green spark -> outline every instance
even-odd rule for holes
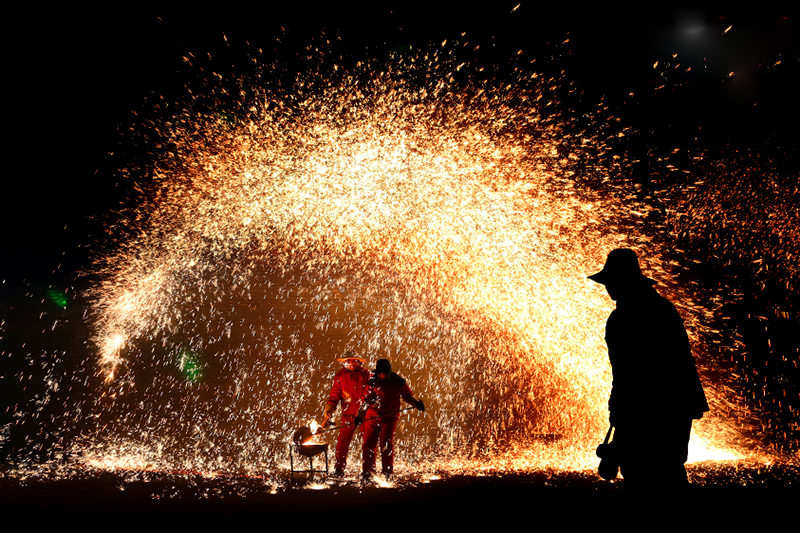
[[[68,299],[64,290],[51,286],[47,288],[46,292],[48,299],[63,309],[66,309],[67,305]]]
[[[188,348],[182,348],[176,356],[176,361],[178,368],[185,380],[191,383],[196,383],[200,381],[202,372],[202,366],[198,356]]]

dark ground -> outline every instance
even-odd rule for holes
[[[310,488],[300,480],[275,487],[258,478],[223,476],[208,479],[201,476],[142,473],[135,474],[89,473],[59,480],[19,479],[10,476],[0,477],[0,508],[7,516],[20,515],[62,523],[93,521],[159,523],[178,519],[182,525],[210,525],[221,519],[227,522],[239,520],[293,520],[300,528],[305,520],[322,527],[337,524],[343,517],[354,516],[357,520],[393,516],[402,527],[438,524],[451,526],[484,524],[487,519],[498,525],[519,522],[564,526],[630,520],[632,515],[666,521],[733,525],[778,523],[795,514],[800,478],[800,467],[783,465],[765,466],[693,466],[688,470],[695,483],[681,499],[667,499],[651,495],[639,497],[625,492],[624,484],[605,482],[592,473],[572,472],[454,476],[425,483],[400,479],[394,488],[364,487],[349,479],[321,491]]]
[[[221,13],[177,10],[153,14],[132,10],[85,12],[65,6],[63,12],[13,13],[10,79],[15,80],[14,143],[9,151],[24,170],[8,172],[7,185],[14,184],[17,192],[5,194],[0,227],[11,228],[0,236],[1,272],[5,285],[34,294],[36,286],[51,284],[54,272],[68,279],[86,265],[87,241],[98,254],[99,220],[127,194],[126,181],[108,167],[108,152],[117,150],[118,128],[148,94],[166,93],[181,80],[177,72],[187,51],[202,52],[218,44],[223,32],[234,44],[276,32],[269,29],[284,25],[299,42],[320,32],[315,28],[303,32],[293,27],[316,12],[298,4],[305,17],[273,15],[267,28],[259,18],[231,9]],[[87,472],[60,479],[12,476],[0,465],[0,510],[8,517],[21,517],[26,528],[46,522],[115,528],[123,525],[211,525],[251,519],[263,530],[294,523],[297,528],[339,527],[349,517],[353,528],[384,526],[385,521],[364,523],[363,518],[392,516],[400,528],[426,529],[430,522],[449,526],[509,525],[540,529],[542,525],[568,529],[577,522],[597,528],[629,520],[621,515],[632,510],[650,512],[661,522],[669,520],[733,527],[782,525],[795,518],[800,468],[783,464],[770,467],[691,468],[696,481],[684,506],[675,511],[654,500],[633,498],[621,487],[581,473],[498,474],[484,477],[455,476],[425,484],[401,483],[393,490],[346,485],[319,491],[284,483],[273,495],[262,479],[160,474],[120,474]],[[478,30],[475,41],[496,34],[498,46],[532,49],[569,38],[574,45],[577,81],[613,102],[616,94],[654,95],[629,110],[634,126],[649,134],[647,146],[660,146],[672,136],[694,139],[701,128],[718,145],[762,147],[763,142],[752,142],[761,132],[780,147],[794,145],[776,133],[782,123],[792,123],[797,111],[796,23],[780,10],[756,15],[707,12],[707,20],[719,36],[730,23],[735,29],[727,34],[734,45],[746,23],[761,28],[779,42],[782,53],[760,49],[773,41],[758,37],[728,57],[705,49],[707,69],[692,72],[715,72],[713,79],[693,78],[662,91],[648,91],[653,63],[679,52],[686,63],[696,64],[689,50],[663,37],[678,21],[666,7],[646,13],[625,12],[634,25],[599,5],[589,12],[566,4],[547,17],[538,5],[526,4],[510,15],[514,3],[497,10],[496,20],[484,13],[463,14],[455,9],[434,17],[429,10],[379,13],[371,25],[349,20],[339,31],[360,36],[353,46],[375,38],[391,47],[414,30],[414,39],[424,42]],[[769,98],[755,93],[734,101],[719,97],[727,71],[749,72]],[[5,380],[0,407],[13,406],[19,401],[10,382],[27,363],[10,359],[21,350],[9,343],[0,373]],[[785,359],[779,352],[764,361],[796,361],[797,350],[788,350]],[[7,322],[4,342],[10,343],[13,331]],[[791,413],[789,434],[796,430],[796,416]],[[314,15],[327,24],[330,13]],[[645,530],[657,529],[650,524],[634,524]],[[18,345],[29,346],[33,339],[20,339]],[[770,66],[782,58],[780,70]]]

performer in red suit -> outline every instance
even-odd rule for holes
[[[414,398],[410,388],[405,379],[393,372],[390,361],[386,359],[379,359],[377,363],[372,377],[369,381],[365,393],[362,406],[356,422],[364,421],[364,430],[362,476],[366,482],[371,480],[376,471],[376,448],[380,443],[382,474],[389,476],[393,474],[394,459],[393,438],[401,407],[401,399],[423,412],[425,408],[423,402]]]
[[[331,417],[340,402],[342,406],[341,419],[341,427],[338,433],[335,456],[334,476],[340,477],[344,475],[349,447],[358,426],[355,422],[355,418],[361,407],[366,385],[371,373],[361,365],[367,361],[351,352],[347,352],[346,356],[336,359],[345,366],[335,375],[329,398],[325,406],[322,428],[329,426]]]

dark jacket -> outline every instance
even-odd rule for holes
[[[385,380],[380,380],[377,376],[373,376],[369,381],[363,400],[365,404],[369,404],[369,408],[367,412],[367,417],[378,416],[385,416],[390,415],[399,416],[398,412],[401,408],[401,398],[410,404],[416,406],[416,402],[406,380],[395,373],[391,373],[389,377]]]
[[[630,420],[639,417],[673,417],[700,418],[709,408],[698,374],[683,321],[674,306],[667,300],[659,295],[649,283],[643,284],[634,290],[627,291],[624,297],[618,298],[616,308],[609,317],[606,328],[606,337],[613,376],[613,384],[609,405],[612,421]]]

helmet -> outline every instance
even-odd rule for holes
[[[343,363],[350,359],[355,359],[365,364],[368,361],[362,357],[357,355],[352,351],[348,351],[342,356],[337,358],[337,361]]]

